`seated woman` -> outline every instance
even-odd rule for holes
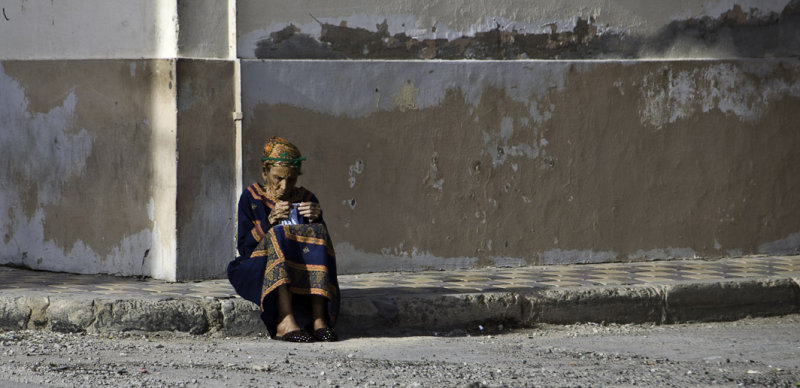
[[[337,341],[337,336],[332,327],[338,315],[340,298],[336,273],[335,256],[318,200],[309,190],[295,186],[304,159],[296,146],[281,137],[271,137],[266,142],[262,159],[262,176],[264,183],[252,183],[241,195],[238,207],[238,220],[237,245],[239,256],[228,264],[228,277],[236,292],[244,298],[260,305],[262,318],[272,338],[292,342]]]

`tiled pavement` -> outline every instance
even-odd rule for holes
[[[641,285],[673,284],[677,282],[750,278],[767,279],[776,277],[789,278],[800,278],[800,256],[754,256],[713,260],[688,260],[507,268],[489,268],[465,270],[359,274],[338,276],[343,296],[394,293],[467,293],[527,289],[562,288],[590,286]],[[221,279],[193,282],[170,283],[157,280],[116,277],[105,275],[82,275],[26,270],[0,266],[0,294],[11,294],[64,296],[89,294],[96,298],[135,297],[179,297],[228,298],[236,296],[227,280]]]

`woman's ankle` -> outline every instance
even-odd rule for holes
[[[290,315],[285,317],[281,320],[279,322],[276,326],[276,334],[280,336],[293,331],[300,330],[299,326],[298,326],[293,317]]]
[[[322,318],[315,318],[313,322],[313,326],[314,330],[316,330],[326,328],[328,327],[326,320]]]

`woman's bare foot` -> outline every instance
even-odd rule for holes
[[[284,317],[277,325],[276,330],[276,336],[281,337],[288,333],[295,331],[300,330],[300,328],[294,319],[293,315],[289,314]]]
[[[277,289],[278,295],[278,323],[276,329],[276,336],[281,337],[288,333],[299,330],[301,329],[296,322],[292,310],[292,297],[286,285],[282,285]]]

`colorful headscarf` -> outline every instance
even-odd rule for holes
[[[307,159],[301,156],[299,149],[295,145],[280,137],[269,137],[264,146],[264,154],[261,160],[267,165],[301,168],[302,162]]]

